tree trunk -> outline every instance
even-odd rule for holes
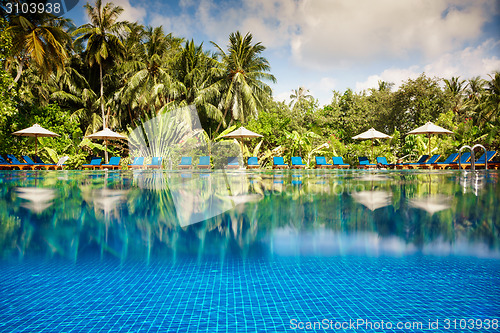
[[[18,67],[17,74],[12,83],[7,89],[7,91],[8,91],[14,87],[14,86],[20,78],[22,73],[24,63],[24,59],[21,59],[21,62],[20,62]]]
[[[225,111],[224,115],[223,116],[223,117],[219,123],[219,124],[215,132],[216,133],[218,133],[218,131],[220,127],[224,121],[226,117],[227,113],[229,109],[228,107]]]
[[[99,63],[100,75],[100,99],[101,105],[102,117],[103,129],[107,128],[106,127],[106,122],[104,106],[103,93],[103,82],[102,67],[102,63]],[[105,156],[105,163],[108,164],[108,159],[107,144],[107,140],[105,140],[105,152],[104,150]]]
[[[102,67],[102,63],[99,63],[100,75],[100,99],[101,105],[102,117],[103,129],[106,128],[105,113],[104,107],[103,92],[103,80]]]

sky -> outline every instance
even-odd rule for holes
[[[266,48],[263,55],[269,62],[277,83],[270,83],[275,100],[288,102],[293,89],[304,87],[323,105],[331,103],[333,89],[342,93],[349,88],[358,92],[378,87],[379,80],[395,83],[395,89],[406,80],[416,78],[423,73],[430,77],[449,78],[453,76],[467,79],[477,76],[486,78],[495,71],[500,71],[500,0],[223,0],[112,0],[124,9],[121,19],[152,26],[163,26],[165,32],[203,44],[205,50],[215,50],[209,42],[213,41],[225,49],[231,32],[252,33],[255,42],[261,42]],[[88,22],[83,6],[87,1],[80,0],[77,6],[64,16],[71,18],[77,26]]]

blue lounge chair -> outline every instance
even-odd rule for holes
[[[135,169],[140,169],[144,167],[144,157],[135,157],[132,163],[128,165],[128,168]]]
[[[177,166],[181,169],[188,169],[192,168],[192,157],[182,157],[181,160],[180,164]]]
[[[47,170],[51,168],[55,168],[55,164],[36,163],[28,156],[24,155],[23,155],[22,157],[27,164],[35,166],[35,168],[43,168]]]
[[[413,163],[406,163],[398,164],[395,166],[399,169],[406,169],[413,165],[422,164],[429,159],[429,155],[422,155],[417,162]]]
[[[315,158],[316,164],[316,168],[331,168],[332,166],[332,164],[330,164],[326,163],[326,158],[322,156],[318,156],[316,157]]]
[[[64,156],[60,158],[56,164],[52,163],[46,163],[37,155],[34,156],[35,161],[37,164],[41,164],[51,166],[55,169],[61,168],[62,169],[65,164],[65,163],[69,158],[69,156]]]
[[[0,169],[6,170],[10,170],[14,168],[15,166],[7,160],[3,158],[4,157],[0,155]]]
[[[92,169],[99,168],[100,164],[101,164],[102,158],[99,158],[95,157],[97,158],[92,158],[91,162],[88,164],[81,165],[83,166],[81,167],[85,169],[87,168]]]
[[[240,167],[238,160],[238,157],[228,157],[227,160],[228,160],[226,168],[229,169],[239,169]]]
[[[392,164],[388,163],[386,157],[376,157],[377,165],[382,167],[385,168],[393,168],[397,165],[396,164]]]
[[[249,169],[258,168],[260,167],[259,162],[257,157],[249,157],[247,163],[247,168]]]
[[[438,163],[432,164],[433,168],[444,169],[448,167],[452,167],[451,168],[456,165],[458,166],[458,158],[457,160],[447,164],[443,163]],[[470,160],[471,154],[470,152],[465,152],[467,153],[462,154],[460,160],[460,161],[462,164],[467,162]]]
[[[197,167],[201,169],[209,169],[210,167],[210,156],[201,156],[198,164]]]
[[[306,164],[303,163],[301,157],[291,157],[291,168],[294,169],[302,169],[306,167]]]
[[[28,169],[34,170],[35,168],[35,166],[34,165],[30,165],[27,163],[23,163],[18,160],[15,156],[11,154],[7,154],[7,159],[10,160],[13,169],[15,166],[21,170]]]
[[[331,167],[336,168],[350,168],[350,165],[345,163],[344,162],[342,157],[338,156],[339,157],[332,157],[333,166]]]
[[[497,153],[496,151],[488,151],[480,157],[476,162],[475,160],[475,166],[478,167],[485,167],[486,161],[489,163],[494,157]],[[472,163],[471,162],[467,162],[465,163],[461,163],[461,167],[462,169],[471,168]],[[458,162],[456,165],[452,165],[451,168],[454,169],[458,169],[459,167]]]
[[[283,157],[273,157],[273,169],[281,169],[288,168],[288,165],[284,163],[284,161]]]
[[[422,163],[413,163],[405,164],[405,165],[407,168],[412,169],[421,168],[427,165],[433,164],[437,162],[441,156],[440,154],[436,154],[434,155],[426,161]]]
[[[368,158],[366,157],[358,157],[359,164],[359,168],[364,169],[372,168],[376,168],[377,165],[375,164],[370,163]]]
[[[122,157],[113,156],[115,157],[111,157],[108,164],[102,164],[98,166],[98,168],[103,169],[118,169],[121,158]]]
[[[452,154],[447,157],[444,162],[437,162],[437,161],[433,163],[426,163],[422,164],[421,168],[425,169],[429,169],[438,168],[439,165],[443,165],[452,163],[457,159],[459,154],[457,153],[453,153],[455,154]]]
[[[151,163],[147,165],[147,168],[152,169],[160,169],[162,166],[162,157],[153,157]]]

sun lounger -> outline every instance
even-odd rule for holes
[[[101,164],[102,158],[92,158],[90,164],[86,164],[82,165],[82,168],[87,169],[92,169],[99,168],[100,164]]]
[[[108,164],[102,164],[97,167],[97,168],[104,169],[118,169],[119,167],[119,163],[121,159],[121,157],[113,156],[115,157],[111,157]]]
[[[14,166],[7,160],[3,158],[4,157],[0,155],[0,169],[5,170],[9,170],[14,168]]]
[[[249,157],[247,163],[247,169],[251,169],[258,168],[260,167],[259,162],[257,157]]]
[[[56,164],[52,163],[46,163],[37,155],[35,155],[34,158],[36,164],[39,164],[51,166],[54,170],[61,168],[62,169],[65,163],[69,158],[69,156],[62,156]]]
[[[146,166],[149,169],[160,169],[162,166],[162,157],[152,157],[152,159],[151,163]]]
[[[375,164],[370,163],[368,158],[366,157],[358,157],[359,165],[358,169],[359,168],[364,169],[372,168],[376,168],[377,165]]]
[[[344,162],[342,157],[340,156],[336,156],[338,157],[332,157],[332,161],[333,163],[332,167],[335,168],[350,168],[350,165],[345,163]]]
[[[406,167],[409,169],[413,169],[422,168],[427,165],[435,164],[439,159],[442,156],[439,154],[435,154],[425,162],[421,163],[414,163],[406,164]]]
[[[377,165],[378,167],[387,168],[395,168],[396,166],[396,164],[391,164],[387,162],[387,158],[385,157],[376,157]]]
[[[7,154],[7,159],[10,160],[13,169],[14,168],[19,168],[20,170],[29,169],[34,170],[35,168],[35,166],[34,165],[30,165],[27,163],[23,163],[18,160],[15,156],[11,154]]]
[[[294,169],[302,169],[306,167],[306,164],[303,163],[301,157],[291,157],[291,168]]]
[[[284,163],[284,161],[283,157],[273,157],[273,169],[284,169],[289,167],[288,165]]]
[[[433,163],[425,163],[420,166],[420,168],[425,169],[430,169],[439,168],[438,166],[440,165],[449,164],[455,161],[458,157],[458,153],[454,153],[454,154],[449,155],[445,160],[444,162],[437,162],[437,161]]]
[[[181,160],[180,164],[177,166],[181,169],[188,169],[192,168],[192,157],[182,157]]]
[[[238,160],[238,157],[228,157],[228,162],[226,168],[229,169],[239,169],[240,167]]]
[[[315,159],[316,163],[316,167],[314,168],[320,168],[322,169],[327,168],[331,168],[332,166],[332,164],[328,164],[326,161],[326,158],[322,156],[316,156]]]
[[[458,166],[458,160],[455,161],[447,164],[442,164],[440,163],[432,164],[433,168],[442,169],[444,169],[448,167],[452,167],[456,165]],[[467,162],[470,160],[471,154],[470,152],[467,152],[462,155],[461,156],[460,161],[462,164]]]
[[[37,168],[43,168],[46,170],[51,169],[55,169],[56,165],[54,164],[36,163],[28,156],[24,155],[22,156],[21,156],[27,164],[35,166],[35,170]]]
[[[490,163],[490,162],[494,157],[497,153],[496,151],[488,151],[480,157],[475,163],[475,167],[485,167],[486,161],[488,162],[488,167]],[[461,167],[462,169],[471,168],[472,164],[471,162],[464,162],[466,163],[461,163]],[[459,168],[459,164],[457,163],[456,165],[452,165],[451,168],[453,169],[457,169]]]
[[[396,167],[398,169],[408,169],[412,167],[410,166],[416,165],[420,165],[422,164],[429,159],[429,155],[422,155],[417,162],[413,163],[407,163],[397,164]]]
[[[197,167],[201,169],[210,169],[210,156],[201,156],[198,163]]]
[[[131,169],[140,169],[144,168],[144,157],[135,157],[132,163],[128,165],[128,168]]]

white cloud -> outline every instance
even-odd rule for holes
[[[453,76],[459,76],[463,79],[468,79],[476,76],[480,76],[484,77],[492,72],[500,70],[500,58],[494,55],[494,50],[500,47],[500,42],[489,39],[476,47],[468,47],[456,52],[446,53],[437,58],[433,61],[423,66],[412,66],[408,68],[394,68],[385,70],[379,74],[369,76],[365,81],[356,83],[356,91],[360,91],[378,87],[378,80],[395,83],[395,90],[405,81],[410,78],[414,79],[424,72],[429,76],[433,77],[450,78]]]
[[[131,6],[130,0],[113,0],[114,4],[123,8],[124,10],[120,16],[120,20],[124,20],[134,22],[136,21],[140,23],[144,23],[144,19],[146,18],[146,10],[143,6],[138,6],[134,1],[135,6]]]
[[[402,1],[384,0],[360,0],[356,1],[344,0],[335,1],[327,0],[304,1],[298,10],[300,14],[295,17],[300,23],[301,31],[291,36],[291,45],[294,58],[298,64],[303,64],[312,68],[328,67],[342,67],[358,61],[376,61],[382,58],[392,58],[401,59],[417,54],[429,59],[444,52],[449,52],[479,36],[481,28],[489,17],[483,1],[455,1],[435,0],[431,1],[409,0]]]
[[[126,21],[144,23],[144,19],[146,18],[147,13],[145,8],[141,6],[133,6],[130,4],[130,0],[113,0],[111,3],[124,9],[123,10],[118,19],[120,21]],[[85,11],[85,22],[89,24],[90,20],[86,12]],[[103,1],[103,8],[107,2]],[[94,6],[94,2],[90,1],[91,5]]]
[[[314,81],[309,85],[310,89],[310,94],[315,97],[318,98],[320,105],[330,104],[332,96],[333,96],[332,92],[337,86],[337,80],[329,77],[323,77],[318,81]]]

